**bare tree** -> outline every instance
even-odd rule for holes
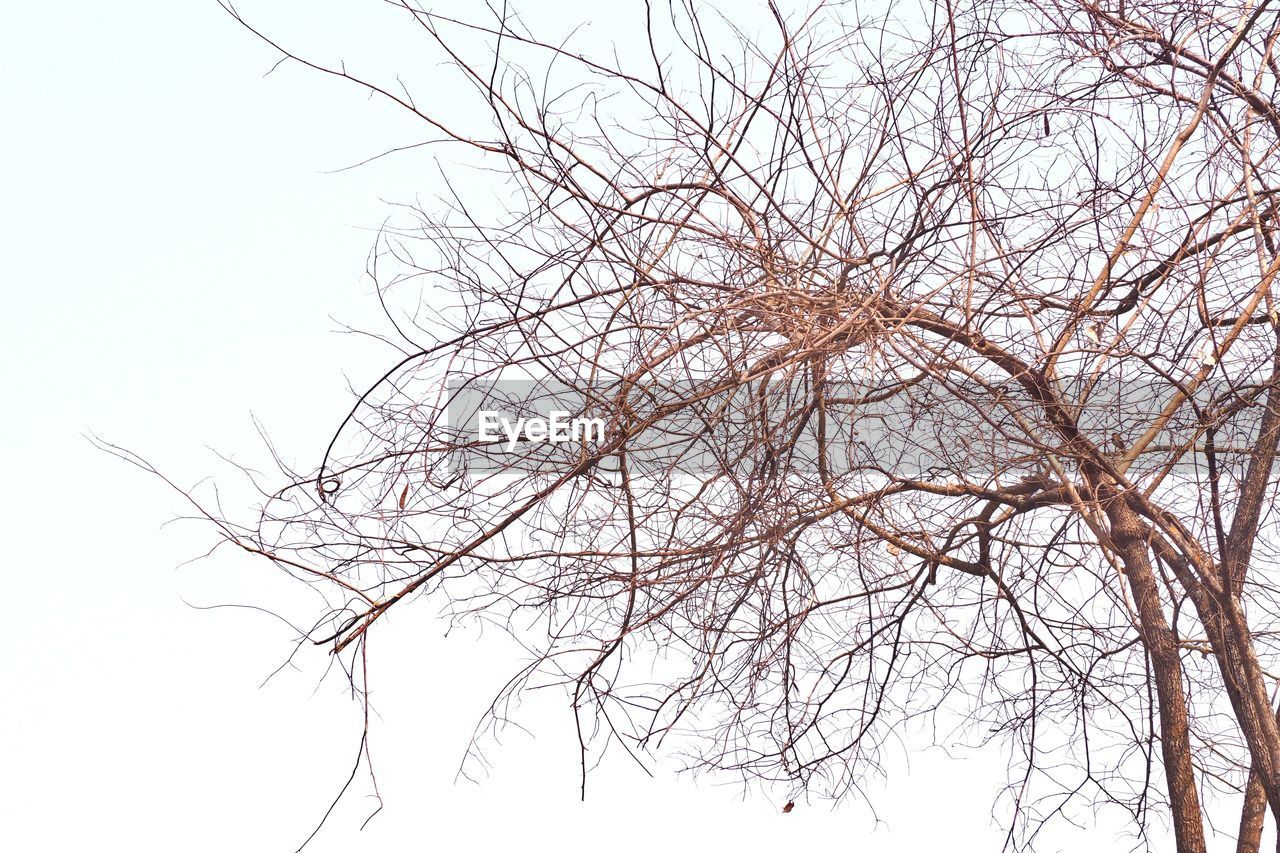
[[[445,174],[443,199],[410,208],[382,233],[371,259],[400,358],[356,400],[313,470],[287,474],[249,525],[209,512],[226,539],[323,591],[330,607],[309,638],[343,659],[358,685],[366,640],[388,610],[413,597],[436,598],[455,619],[478,613],[506,624],[536,652],[493,707],[530,684],[561,683],[572,695],[584,756],[613,744],[640,756],[670,738],[708,767],[814,794],[847,795],[904,722],[960,713],[971,737],[1016,747],[1003,807],[1012,846],[1030,845],[1043,822],[1083,807],[1124,809],[1141,835],[1155,815],[1169,815],[1182,853],[1205,851],[1205,797],[1240,797],[1239,851],[1257,850],[1265,812],[1280,813],[1280,731],[1272,702],[1277,669],[1273,458],[1280,438],[1280,305],[1275,304],[1280,146],[1278,11],[1268,2],[946,2],[768,7],[765,29],[740,29],[730,11],[689,3],[632,6],[636,42],[613,50],[541,34],[505,4],[469,21],[394,2],[440,61],[440,85],[470,87],[474,112],[457,120],[437,113],[407,86],[301,55],[228,5],[228,11],[288,60],[355,85],[416,118],[484,171]],[[531,416],[565,400],[576,426],[555,442],[545,421],[476,421],[480,411]]]

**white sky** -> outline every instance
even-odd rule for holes
[[[334,679],[320,683],[326,654],[314,649],[265,688],[258,685],[288,654],[289,633],[270,618],[243,610],[194,611],[188,604],[287,602],[296,593],[262,564],[232,554],[182,567],[212,541],[197,525],[160,526],[183,507],[156,482],[90,447],[87,431],[140,451],[185,486],[225,469],[209,447],[253,463],[264,459],[250,416],[261,419],[284,452],[307,467],[347,402],[344,375],[362,386],[384,362],[372,343],[334,333],[341,323],[378,327],[363,262],[387,203],[437,191],[430,160],[401,157],[346,173],[325,173],[417,136],[402,118],[331,81],[288,69],[262,78],[275,59],[212,2],[66,2],[16,4],[0,29],[0,205],[4,399],[0,436],[7,458],[0,498],[6,651],[0,669],[0,847],[13,850],[294,850],[345,779],[358,742],[358,709]],[[587,803],[577,801],[577,762],[567,701],[550,694],[530,700],[520,718],[538,737],[513,732],[487,751],[494,770],[477,784],[454,780],[471,725],[519,658],[497,635],[444,634],[431,606],[402,612],[374,637],[375,758],[386,809],[364,830],[366,776],[310,849],[318,851],[503,850],[996,850],[1002,840],[989,811],[1004,762],[996,755],[952,759],[935,749],[890,766],[891,783],[868,779],[881,824],[864,807],[799,802],[795,811],[705,778],[646,777],[620,760],[590,778]],[[324,16],[336,8],[377,11],[378,2],[257,3],[282,34],[360,38]],[[1046,850],[1128,849],[1114,835],[1056,833]],[[605,4],[525,4],[529,17],[583,19]]]

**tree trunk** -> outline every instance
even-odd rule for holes
[[[1251,768],[1245,790],[1236,848],[1236,853],[1259,853],[1261,838],[1267,807],[1267,797],[1256,769]]]
[[[1173,818],[1178,853],[1206,853],[1202,816],[1191,757],[1188,715],[1181,662],[1175,636],[1166,619],[1148,550],[1149,546],[1142,521],[1120,497],[1108,501],[1107,511],[1111,522],[1111,537],[1124,566],[1138,612],[1139,630],[1150,659],[1157,691],[1161,747],[1169,800]]]

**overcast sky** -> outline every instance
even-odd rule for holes
[[[214,541],[198,524],[169,524],[185,507],[161,484],[90,446],[89,432],[143,454],[184,487],[214,475],[231,505],[248,497],[218,452],[252,465],[266,464],[255,416],[290,460],[311,468],[355,386],[369,382],[386,356],[373,341],[339,333],[343,325],[380,329],[364,265],[374,231],[392,203],[439,192],[438,175],[426,156],[391,158],[352,171],[333,171],[416,137],[406,120],[336,83],[287,66],[264,78],[276,58],[210,1],[73,2],[17,5],[0,31],[4,133],[0,133],[3,312],[5,485],[0,492],[5,590],[0,818],[0,845],[13,850],[292,850],[307,836],[347,777],[359,740],[359,707],[326,672],[325,651],[310,647],[263,687],[290,652],[290,629],[259,611],[197,608],[220,603],[291,607],[301,595],[263,563],[229,553],[189,564]],[[1000,848],[990,808],[1005,765],[1000,754],[914,752],[865,784],[877,808],[802,801],[784,816],[779,798],[745,797],[731,779],[675,777],[661,764],[654,780],[620,759],[590,777],[586,803],[578,802],[578,766],[567,699],[550,693],[528,700],[519,719],[534,736],[515,731],[485,749],[491,771],[474,782],[455,780],[472,725],[521,657],[499,634],[445,633],[430,603],[395,614],[373,637],[374,760],[385,809],[360,832],[372,800],[364,773],[311,848],[317,851],[767,849],[887,851]],[[328,14],[338,8],[380,15],[377,2],[254,3],[278,33],[366,50],[381,37]],[[582,21],[607,4],[524,4],[530,19]],[[1098,850],[1098,835],[1057,832],[1061,850]]]

